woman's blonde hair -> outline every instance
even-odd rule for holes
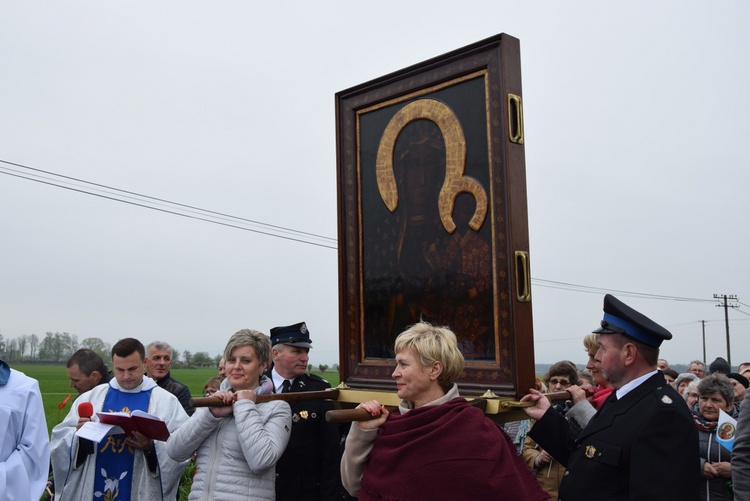
[[[234,349],[243,346],[252,346],[259,361],[263,365],[267,368],[271,352],[271,345],[270,338],[264,334],[258,331],[249,329],[243,329],[232,335],[225,348],[224,353],[224,358],[228,359]]]
[[[426,322],[420,322],[411,326],[396,338],[394,350],[398,353],[407,348],[412,348],[422,366],[427,367],[437,360],[444,368],[438,377],[438,383],[445,389],[449,388],[452,383],[460,376],[464,366],[464,358],[458,348],[456,335],[448,328],[435,326]]]
[[[594,333],[590,333],[583,337],[583,343],[587,353],[596,352],[599,348],[599,334]]]

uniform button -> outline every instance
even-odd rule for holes
[[[564,473],[564,476],[568,476],[569,472],[567,469]],[[562,500],[557,500],[560,501]]]

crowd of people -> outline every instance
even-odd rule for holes
[[[389,409],[376,399],[357,405],[364,415],[345,427],[325,421],[325,415],[334,405],[328,400],[281,400],[262,395],[330,389],[329,382],[307,371],[312,340],[305,322],[271,329],[270,336],[245,328],[230,337],[218,367],[218,375],[206,381],[203,391],[216,405],[193,408],[189,389],[171,376],[171,346],[158,340],[145,346],[135,338],[120,339],[111,349],[111,372],[99,354],[82,348],[69,358],[65,371],[78,396],[63,421],[48,435],[38,383],[0,361],[0,422],[4,430],[0,453],[0,490],[6,498],[38,500],[46,486],[57,500],[178,499],[177,488],[189,461],[196,461],[189,499],[340,500],[496,499],[523,500],[748,500],[750,494],[750,398],[745,398],[750,376],[750,363],[742,363],[734,372],[727,360],[694,361],[680,374],[659,357],[660,344],[673,336],[666,329],[609,294],[605,296],[601,326],[581,339],[588,358],[584,371],[568,359],[555,363],[521,401],[529,421],[510,434],[460,395],[457,381],[465,365],[456,335],[448,328],[420,322],[408,327],[394,340],[395,366],[392,376],[401,405]],[[156,440],[149,432],[110,430],[93,439],[101,413],[143,413],[165,424],[170,438]],[[551,403],[545,393],[567,392],[568,399]]]
[[[652,321],[610,296],[605,299],[605,318],[600,329],[584,337],[583,342],[589,358],[585,370],[579,371],[574,363],[566,360],[552,364],[527,400],[536,404],[527,412],[533,422],[521,448],[523,457],[551,499],[655,499],[750,500],[750,410],[741,413],[750,381],[750,362],[741,363],[735,373],[721,356],[708,365],[698,360],[691,361],[686,372],[680,373],[669,367],[668,361],[658,357],[658,346],[672,335]],[[540,395],[544,392],[558,392],[564,390],[570,393],[570,399],[551,407]],[[726,415],[728,424],[720,426],[722,412]],[[633,342],[632,353],[624,347]],[[596,424],[588,425],[596,416]]]
[[[288,403],[282,400],[258,401],[259,394],[317,391],[330,388],[330,384],[318,376],[306,373],[312,341],[305,322],[271,329],[271,336],[246,328],[231,336],[219,364],[218,375],[205,382],[203,394],[217,399],[219,406],[192,408],[189,388],[171,376],[172,350],[169,344],[158,340],[145,346],[136,338],[121,339],[112,347],[110,371],[101,356],[92,350],[80,349],[66,362],[67,377],[78,395],[64,420],[54,428],[49,438],[38,382],[0,362],[0,422],[5,430],[0,450],[0,498],[39,500],[45,488],[55,500],[102,499],[107,501],[135,499],[178,499],[178,486],[189,460],[197,462],[188,499],[326,500],[347,498],[339,477],[341,435],[339,425],[326,422],[324,413],[334,407],[329,400],[306,400]],[[100,438],[97,413],[120,413],[136,415],[138,411],[165,423],[169,439],[154,439],[147,431],[107,430]]]

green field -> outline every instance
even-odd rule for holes
[[[48,429],[51,433],[52,428],[64,419],[77,395],[75,391],[69,385],[64,365],[18,364],[12,364],[13,368],[24,373],[28,376],[36,379],[39,383],[44,405]],[[217,372],[215,368],[203,368],[199,369],[173,369],[171,373],[173,377],[188,386],[193,396],[203,396],[203,384],[210,378],[216,376]],[[324,373],[312,371],[330,382],[333,387],[339,385],[339,375],[337,371],[328,371]],[[71,398],[62,410],[58,412],[58,406],[72,392]]]

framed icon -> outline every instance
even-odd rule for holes
[[[353,388],[396,389],[390,376],[394,366],[393,340],[408,326],[422,320],[453,329],[467,363],[458,384],[462,394],[493,393],[516,397],[534,384],[533,343],[519,40],[502,34],[337,93],[337,161],[339,228],[340,366],[342,381]]]

